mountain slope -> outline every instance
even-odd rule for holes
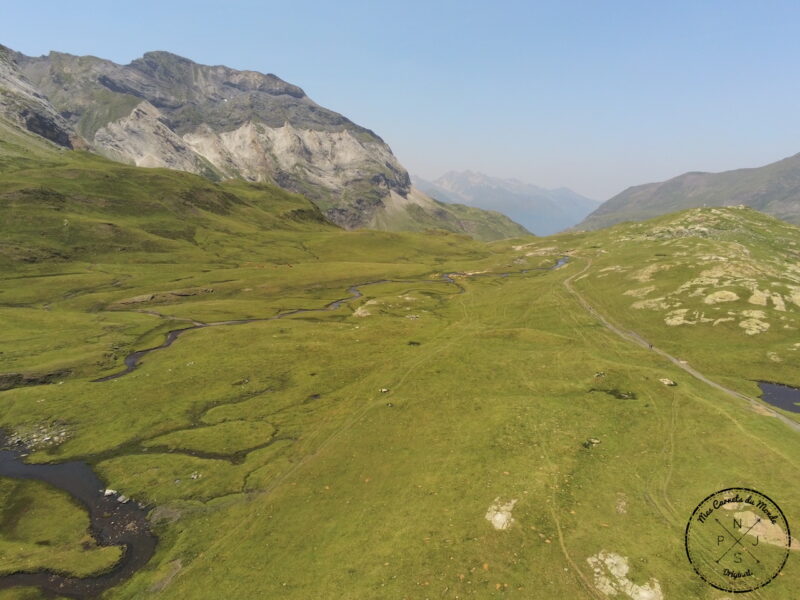
[[[0,270],[13,270],[25,265],[100,260],[184,261],[217,259],[239,253],[248,236],[275,229],[287,231],[338,231],[309,200],[271,185],[233,180],[218,184],[193,174],[162,169],[146,169],[125,165],[85,152],[64,151],[44,143],[36,146],[19,131],[0,120],[0,235]]]
[[[565,188],[549,190],[515,180],[494,178],[480,173],[466,171],[462,172],[449,172],[432,182],[413,177],[414,185],[424,192],[441,201],[461,203],[488,210],[495,210],[507,215],[537,235],[549,235],[573,226],[598,206],[597,202]]]
[[[252,181],[273,181],[292,191],[300,192],[314,200],[332,220],[343,226],[358,226],[380,207],[380,200],[392,190],[402,194],[408,192],[409,177],[379,137],[338,114],[317,105],[298,87],[285,82],[275,76],[217,66],[205,66],[166,52],[151,52],[125,66],[101,59],[53,52],[37,58],[14,54],[18,66],[98,153],[137,165],[175,168],[218,178],[240,177]],[[360,195],[357,208],[348,199],[352,194]]]
[[[12,59],[12,52],[0,44],[0,119],[4,119],[59,145],[72,148],[76,139],[68,124],[51,104],[45,96],[38,92],[20,71]]]
[[[531,235],[528,230],[505,215],[496,211],[486,210],[460,204],[441,202],[431,198],[413,186],[405,197],[392,193],[384,202],[385,210],[375,214],[368,224],[370,228],[384,230],[423,231],[437,228],[456,232],[461,231],[477,239],[485,241]]]
[[[4,97],[27,92],[28,106],[35,100],[42,104],[37,114],[46,114],[59,144],[70,146],[69,139],[85,138],[92,149],[114,160],[144,167],[162,167],[200,174],[213,180],[240,178],[250,181],[272,183],[310,198],[332,222],[349,229],[366,226],[410,230],[441,228],[490,240],[528,233],[504,216],[442,207],[412,191],[408,174],[380,137],[339,114],[317,105],[298,87],[269,74],[199,64],[166,52],[151,52],[125,66],[91,56],[80,57],[56,52],[36,58],[5,50],[3,71],[14,74],[14,86],[5,85]],[[12,109],[6,117],[24,122],[24,112]]]
[[[800,153],[782,160],[762,167],[741,169],[717,173],[690,172],[661,183],[654,183],[631,187],[604,203],[576,227],[583,229],[595,229],[628,220],[638,221],[683,209],[706,206],[728,206],[745,205],[792,223],[800,224]]]

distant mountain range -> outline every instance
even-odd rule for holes
[[[435,199],[445,202],[466,204],[484,209],[500,211],[538,235],[548,235],[559,232],[576,224],[598,206],[598,202],[583,196],[567,188],[547,189],[513,179],[501,179],[470,171],[457,172],[451,171],[433,181],[428,181],[412,175],[412,181],[415,186]]]
[[[718,173],[690,172],[661,183],[652,183],[629,188],[605,202],[578,225],[578,229],[597,229],[625,221],[639,221],[688,208],[708,206],[726,206],[745,205],[794,224],[800,224],[800,154],[761,167],[739,169]]]
[[[329,220],[347,229],[366,227],[391,230],[447,229],[487,240],[528,234],[527,230],[503,215],[436,201],[413,189],[409,175],[385,142],[373,132],[313,102],[302,89],[271,74],[237,70],[222,66],[206,66],[167,52],[149,52],[125,66],[93,56],[76,56],[55,52],[39,57],[30,57],[0,46],[0,119],[67,148],[88,149],[120,162],[147,167],[160,167],[198,173],[212,180],[239,178],[255,182],[268,182],[310,198]]]

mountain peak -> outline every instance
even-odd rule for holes
[[[501,179],[471,170],[449,171],[431,183],[415,177],[415,185],[423,191],[442,201],[454,203],[461,203],[487,210],[495,210],[507,215],[537,235],[549,235],[573,226],[596,207],[596,202],[566,188],[551,190],[546,189],[514,179]]]
[[[287,95],[298,99],[308,97],[301,88],[285,81],[273,74],[267,74],[255,71],[234,69],[220,65],[211,66],[198,63],[179,55],[166,51],[158,50],[146,52],[141,58],[133,60],[127,67],[134,69],[148,76],[173,85],[196,86],[207,86],[220,85],[243,92],[259,92],[274,95]]]
[[[167,51],[161,50],[146,51],[141,58],[136,60],[152,60],[160,62],[170,61],[175,62],[179,62],[191,64],[197,64],[193,61],[183,56]]]

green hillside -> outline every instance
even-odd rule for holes
[[[577,225],[577,229],[597,229],[610,226],[624,221],[641,221],[688,208],[745,205],[795,224],[800,224],[800,154],[761,167],[740,169],[718,173],[690,172],[663,182],[640,185],[629,188],[604,203]]]
[[[393,209],[390,199],[389,209],[371,220],[368,225],[372,229],[388,231],[423,231],[435,229],[442,229],[456,233],[465,233],[475,239],[488,242],[500,239],[506,239],[532,235],[529,231],[503,214],[496,211],[482,209],[462,204],[446,203],[430,198],[413,189],[410,196],[414,201],[406,203],[398,211]]]
[[[732,485],[753,487],[775,498],[792,524],[800,519],[797,432],[766,407],[733,394],[757,395],[754,378],[798,384],[798,229],[747,209],[705,209],[595,232],[485,243],[441,230],[414,233],[346,232],[328,224],[309,201],[267,185],[213,182],[177,171],[139,169],[2,135],[0,143],[0,320],[1,427],[34,446],[29,462],[80,460],[90,463],[108,486],[148,506],[159,541],[154,558],[132,578],[105,592],[104,598],[383,598],[623,598],[720,600],[726,596],[700,580],[685,559],[684,530],[693,509],[707,494]],[[41,567],[82,576],[113,567],[117,549],[96,547],[86,535],[86,513],[62,494],[0,477],[0,498],[29,497],[31,510],[6,500],[0,507],[0,574]],[[170,347],[145,355],[138,369],[116,380],[92,381],[121,371],[126,353],[160,344],[167,331],[195,323],[218,324],[187,332]],[[793,557],[776,580],[751,597],[793,599],[800,584],[800,563]],[[265,320],[296,308],[316,309],[350,297],[336,308]],[[676,356],[728,391],[693,376],[666,355]],[[0,590],[1,599],[39,597],[33,589]]]
[[[800,385],[798,329],[800,325],[800,228],[747,208],[692,209],[638,224],[627,224],[600,231],[586,238],[599,247],[586,273],[575,279],[575,287],[587,295],[601,312],[614,316],[620,324],[641,334],[672,354],[681,356],[701,371],[750,395],[759,395],[754,380],[764,379]]]
[[[200,64],[165,51],[149,52],[125,66],[96,57],[50,52],[47,56],[29,57],[0,45],[0,119],[68,148],[87,149],[118,162],[144,167],[160,167],[202,175],[211,181],[240,180],[272,184],[310,199],[329,221],[347,229],[365,228],[395,231],[421,231],[440,228],[486,241],[530,233],[525,228],[498,212],[438,203],[411,187],[410,177],[380,136],[313,102],[300,88],[270,74]]]

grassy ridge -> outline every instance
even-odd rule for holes
[[[579,224],[579,228],[598,229],[626,221],[642,221],[662,215],[695,207],[704,207],[745,205],[794,224],[800,223],[800,211],[798,205],[800,158],[800,153],[761,167],[739,169],[718,173],[688,172],[663,182],[640,185],[628,188],[604,203]]]
[[[763,379],[800,386],[798,329],[800,325],[800,229],[752,210],[743,209],[695,209],[653,220],[643,224],[618,226],[587,237],[577,236],[575,240],[589,240],[597,247],[590,272],[576,283],[604,313],[614,316],[619,323],[638,332],[672,354],[684,358],[701,371],[752,396],[761,395],[753,381]]]

